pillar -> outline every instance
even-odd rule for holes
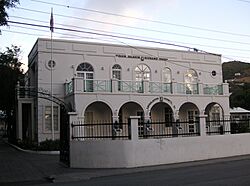
[[[140,116],[131,116],[129,117],[130,121],[130,131],[129,131],[131,135],[131,140],[134,141],[138,140],[138,122],[140,118]]]
[[[200,135],[202,136],[206,136],[206,121],[207,115],[203,114],[201,114],[200,116],[199,114],[200,122]]]
[[[71,124],[77,121],[77,115],[79,115],[75,112],[68,112],[69,118],[69,126],[70,124],[69,129],[70,132],[69,137],[69,141],[72,141],[73,129],[71,128]],[[75,129],[74,132],[76,131]]]

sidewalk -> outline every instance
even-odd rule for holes
[[[59,155],[50,155],[36,154],[24,152],[16,149],[5,143],[0,139],[0,185],[33,185],[51,182],[69,182],[82,180],[86,180],[97,177],[125,174],[135,173],[138,172],[158,170],[180,168],[180,167],[197,166],[207,164],[211,164],[219,162],[235,161],[245,159],[250,159],[250,155],[219,159],[202,161],[183,163],[167,165],[156,166],[136,168],[106,169],[74,169],[66,167],[59,162]]]

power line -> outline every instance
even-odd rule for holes
[[[10,23],[19,24],[23,25],[39,27],[44,28],[49,28],[49,26],[41,25],[26,23],[11,21],[7,21]],[[71,31],[76,32],[84,33],[88,33],[90,32],[81,31],[72,29],[62,28],[55,27],[55,29]],[[172,63],[178,66],[185,67],[185,68],[189,68],[189,67],[184,65],[178,64],[171,60]],[[203,72],[211,73],[202,69],[195,68],[195,70]],[[124,39],[124,37],[116,36],[112,36],[112,38],[119,38]],[[193,48],[185,46],[179,46],[177,47],[182,47],[190,49],[194,49]],[[100,34],[96,33],[92,33],[90,34],[103,35],[107,36],[107,34]],[[218,56],[217,54],[210,53],[203,51],[205,53]],[[149,54],[143,51],[143,53],[144,53],[148,55],[153,56],[155,55]],[[151,42],[153,41],[142,40],[145,42]],[[137,47],[133,46],[134,49],[138,50]],[[174,44],[167,43],[167,45],[172,45]],[[132,40],[136,40],[138,39],[130,38]],[[130,45],[126,44],[127,46],[131,47]],[[97,38],[90,38],[93,39],[99,39]],[[227,57],[223,56],[225,57],[223,58],[229,58]],[[22,33],[20,32],[15,32],[18,33]],[[126,42],[122,42],[123,44]],[[109,37],[111,37],[110,34]],[[34,29],[37,30],[39,29]],[[45,30],[40,30],[43,31]],[[23,33],[26,34],[28,33]],[[29,35],[31,35],[30,33]],[[126,39],[128,39],[127,37]],[[161,44],[163,44],[162,42]],[[166,44],[165,42],[164,44]],[[176,44],[175,46],[177,46]]]
[[[61,32],[58,32],[54,34],[67,36],[71,36],[71,38],[75,38],[90,39],[95,39],[97,38],[89,37],[85,37],[77,35],[71,34],[66,34]],[[42,32],[46,32],[47,34],[47,31],[45,30],[40,29],[30,28],[23,26],[12,25],[12,27],[16,27],[26,29],[38,31]],[[37,34],[29,34],[27,32],[26,35],[35,35]],[[17,33],[19,33],[15,31],[12,31],[10,32]],[[43,35],[37,35],[39,36],[45,36]],[[20,33],[24,33],[26,32],[20,32]],[[3,30],[6,31],[8,32],[8,30]]]
[[[120,36],[109,34],[97,33],[95,32],[85,31],[73,29],[58,27],[54,27],[54,29],[62,30],[66,31],[70,31],[75,32],[88,34],[99,35],[108,37],[124,39],[139,41],[151,43],[167,45],[183,48],[190,49],[188,50],[193,50],[193,49],[197,50],[197,49],[190,47],[182,45],[172,44],[174,43],[168,43],[157,41],[149,40],[134,38],[130,37]],[[40,27],[45,28],[49,28],[49,26],[43,25],[34,24],[22,22],[12,21],[8,21],[8,23],[18,24],[30,26]]]
[[[82,29],[95,31],[104,33],[117,34],[125,36],[141,38],[145,39],[158,40],[160,40],[156,38],[148,37],[139,36],[131,34],[126,34],[114,32],[101,30],[97,29],[92,29],[90,28],[77,26],[64,24],[57,23],[57,25],[76,28]],[[244,51],[249,52],[250,50],[244,49],[233,48],[227,47],[223,47],[212,45],[208,45],[193,43],[181,42],[177,41],[163,40],[161,38],[161,41],[166,42],[172,42],[187,45],[185,44],[192,45],[205,47],[214,48],[218,48],[227,50],[231,50]],[[34,21],[36,22],[47,23],[47,21],[43,21],[36,19],[26,18],[18,16],[9,16],[11,19],[11,17],[20,19]]]
[[[250,3],[250,1],[246,0],[236,0],[239,1],[249,3]]]
[[[178,47],[185,48],[191,50],[197,50],[196,48],[186,46],[163,42],[150,40],[141,39],[129,37],[119,36],[109,34],[105,34],[92,32],[82,31],[73,29],[69,29],[65,28],[55,27],[55,29],[70,31],[78,32],[88,34],[100,35],[115,38],[126,39],[139,41],[146,42],[154,43],[159,44],[168,45]],[[26,23],[11,21],[8,22],[13,23],[20,24],[30,26],[35,26],[45,28],[49,28],[49,26],[41,25]],[[217,54],[211,53],[201,50],[199,50],[201,52],[210,54],[214,55],[218,55]],[[93,39],[97,39],[95,38],[86,37],[84,38]],[[60,33],[63,35],[68,35],[70,34],[66,34]],[[39,31],[41,31],[40,29]],[[74,34],[73,36],[75,36]],[[77,37],[79,37],[78,35]],[[241,58],[243,58],[242,56]]]
[[[192,35],[184,34],[177,33],[164,31],[160,30],[150,29],[138,27],[133,26],[129,26],[120,24],[107,22],[103,21],[99,21],[91,19],[81,18],[72,16],[68,16],[60,14],[53,14],[60,17],[63,17],[69,18],[86,21],[93,22],[101,24],[106,24],[114,26],[122,27],[127,28],[140,30],[154,32],[165,34],[178,35],[178,36],[189,37],[200,39],[212,40],[217,41],[231,43],[246,45],[250,45],[250,43],[235,41],[230,40],[218,39],[207,37],[196,36]],[[50,13],[42,11],[29,9],[27,8],[23,8],[19,7],[19,9],[23,10],[28,11],[45,14],[50,14]]]
[[[210,53],[203,50],[199,50],[195,48],[187,46],[174,44],[173,43],[159,42],[161,41],[148,40],[135,38],[122,36],[118,36],[109,34],[98,33],[94,32],[85,31],[73,29],[63,28],[59,27],[55,27],[55,29],[69,31],[75,32],[88,34],[99,35],[108,37],[115,38],[125,39],[138,41],[152,43],[166,45],[177,47],[184,48],[191,50],[196,50],[205,53],[218,56],[217,55],[219,54]],[[11,21],[7,21],[10,23],[25,25],[30,26],[40,27],[45,28],[49,28],[49,26],[34,24],[21,22]]]
[[[32,0],[30,1],[46,4],[58,6],[68,8],[80,10],[89,12],[93,12],[95,13],[108,15],[120,17],[132,19],[148,22],[156,23],[161,24],[174,26],[187,28],[191,29],[200,30],[211,32],[215,32],[218,33],[231,35],[238,36],[250,37],[250,35],[246,34],[235,33],[231,32],[215,30],[206,28],[190,26],[181,24],[178,24],[161,21],[149,19],[137,17],[124,15],[120,14],[113,13],[90,9],[77,7],[67,5],[63,5],[58,3],[54,3],[37,0]],[[242,0],[238,0],[240,1],[249,2],[250,4],[250,1]]]
[[[7,32],[13,33],[22,34],[33,36],[40,36],[40,37],[44,35],[34,34],[25,32],[15,31],[8,30],[4,29],[1,29],[2,31]]]

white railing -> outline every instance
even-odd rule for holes
[[[109,80],[94,80],[90,79],[92,80],[83,80],[84,86],[84,92],[111,92],[111,81]]]
[[[224,91],[228,88],[228,84],[206,84],[198,83],[200,84],[180,83],[167,83],[150,81],[131,81],[127,80],[127,81],[113,79],[111,80],[102,80],[92,79],[86,80],[76,77],[71,82],[65,83],[65,94],[68,95],[74,92],[104,92],[109,93],[113,92],[120,93],[155,93],[172,94],[195,95],[223,95],[228,93]]]
[[[154,93],[172,93],[172,84],[170,83],[154,82],[149,82],[149,92]]]
[[[177,88],[177,93],[180,94],[199,94],[199,91],[198,84],[184,83],[178,83],[176,84]]]
[[[222,85],[208,84],[204,84],[203,91],[204,94],[209,95],[223,95],[223,87]]]
[[[73,93],[73,81],[69,81],[71,82],[65,83],[65,94],[67,95]]]
[[[139,81],[120,81],[119,79],[118,84],[120,86],[119,89],[120,92],[132,92],[143,93],[144,91],[143,82]]]

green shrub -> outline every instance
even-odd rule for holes
[[[45,151],[56,151],[60,150],[60,140],[50,140],[46,139],[45,141],[39,143],[38,148],[38,150]]]
[[[17,141],[16,145],[23,149],[28,150],[37,150],[37,143],[33,141],[25,139],[26,140],[17,140]]]
[[[50,140],[46,139],[46,140],[39,143],[39,144],[36,142],[29,140],[17,140],[15,144],[19,147],[26,150],[44,151],[59,151],[60,149],[60,140]]]

